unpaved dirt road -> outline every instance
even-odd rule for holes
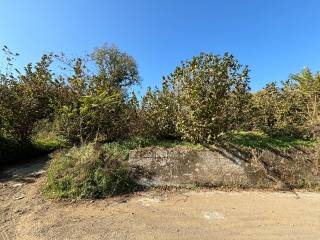
[[[130,196],[99,200],[93,202],[87,201],[75,203],[59,203],[46,200],[41,196],[39,189],[44,177],[40,176],[43,165],[40,161],[32,166],[15,168],[7,172],[7,178],[0,180],[0,240],[9,240],[13,239],[22,240],[69,240],[138,239],[184,239],[215,240],[226,239],[261,240],[266,239],[315,240],[320,239],[320,193],[299,193],[259,192],[184,191],[167,192],[153,191],[138,193]]]

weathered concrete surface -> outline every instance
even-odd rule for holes
[[[248,181],[249,181],[245,171],[245,165],[243,161],[227,152],[221,149],[211,150],[206,149],[202,150],[199,150],[187,148],[158,148],[153,147],[149,148],[146,148],[134,150],[130,152],[129,163],[133,168],[140,169],[138,176],[139,182],[144,185],[154,185],[158,186],[169,185],[191,185],[214,186],[239,186],[246,185]]]

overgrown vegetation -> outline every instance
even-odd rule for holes
[[[44,54],[37,64],[28,64],[23,71],[16,68],[13,61],[20,55],[10,51],[5,45],[3,49],[4,63],[0,71],[0,140],[1,156],[13,156],[17,149],[34,152],[34,148],[44,150],[57,148],[68,145],[76,147],[56,155],[50,168],[47,189],[49,195],[63,197],[87,197],[111,195],[115,193],[125,192],[123,188],[130,180],[122,166],[110,162],[110,158],[120,162],[127,160],[129,149],[155,145],[170,147],[178,145],[197,147],[201,144],[213,144],[228,140],[238,145],[256,148],[276,149],[280,151],[301,146],[313,146],[319,136],[320,116],[320,73],[313,74],[309,69],[304,69],[301,73],[290,75],[288,81],[279,85],[271,83],[256,93],[249,92],[249,68],[240,64],[233,55],[226,53],[222,56],[209,53],[201,53],[190,60],[184,61],[168,76],[163,78],[162,88],[150,89],[139,99],[135,92],[130,93],[133,86],[140,83],[140,78],[137,64],[133,57],[114,46],[103,45],[84,57],[69,58],[63,54],[57,55],[52,53]],[[94,150],[94,146],[103,146]],[[82,172],[78,177],[77,171]]]
[[[44,187],[44,192],[47,196],[55,198],[94,198],[126,193],[131,192],[137,188],[137,185],[130,179],[129,170],[122,161],[117,158],[115,158],[113,154],[109,154],[109,151],[103,152],[92,143],[78,147],[74,147],[69,150],[60,152],[55,154],[49,167],[47,181]]]
[[[283,190],[301,189],[320,190],[319,154],[319,145],[316,145],[315,148],[304,148],[300,146],[283,150],[279,152],[274,149],[263,150],[259,149],[251,148],[249,163],[247,166],[246,171],[251,180],[252,187],[257,188],[275,188]]]
[[[130,171],[127,165],[127,161],[129,157],[129,151],[134,149],[155,146],[168,148],[181,147],[185,147],[199,149],[203,146],[181,141],[159,141],[137,138],[135,139],[109,143],[100,146],[93,143],[83,145],[55,153],[49,167],[47,180],[44,187],[44,192],[48,197],[55,198],[92,198],[109,196],[119,194],[129,193],[139,188],[132,178]]]
[[[239,131],[231,134],[231,142],[240,146],[249,147],[255,149],[265,149],[283,151],[292,149],[297,148],[305,147],[310,148],[316,146],[316,141],[314,140],[299,139],[287,136],[272,137],[262,132],[253,131],[247,132],[243,131]]]
[[[7,60],[7,70],[2,72],[0,88],[1,134],[20,142],[31,142],[38,122],[47,121],[53,126],[56,133],[64,137],[72,144],[84,144],[91,141],[108,142],[140,137],[151,139],[183,139],[196,143],[213,143],[233,131],[261,131],[270,136],[316,139],[319,114],[318,105],[320,78],[319,72],[313,75],[309,69],[304,69],[301,73],[293,75],[280,87],[273,83],[269,84],[263,89],[255,93],[249,92],[249,67],[244,67],[229,53],[222,56],[202,53],[177,67],[173,73],[163,79],[162,88],[153,90],[150,88],[139,102],[135,93],[129,94],[129,89],[140,81],[137,65],[133,57],[113,46],[104,46],[95,50],[90,54],[81,58],[68,58],[64,55],[45,54],[35,66],[28,64],[23,73],[14,68],[14,60],[18,55],[11,52],[7,47],[2,48]],[[57,64],[68,71],[59,73],[51,71],[51,64]]]

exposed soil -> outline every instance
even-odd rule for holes
[[[320,193],[299,192],[295,194],[288,192],[256,192],[252,191],[242,192],[200,191],[152,191],[137,193],[133,195],[92,201],[83,201],[74,203],[66,202],[54,202],[44,199],[39,190],[43,180],[42,176],[44,164],[41,160],[32,165],[16,167],[8,170],[0,181],[0,240],[16,239],[21,240],[67,240],[86,239],[90,240],[113,239],[203,239],[243,239],[247,240],[254,239],[286,239],[295,240],[320,239]]]

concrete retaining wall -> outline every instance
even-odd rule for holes
[[[130,166],[137,169],[139,181],[142,185],[154,185],[158,186],[171,185],[191,185],[214,186],[222,186],[246,185],[248,181],[248,178],[245,172],[245,164],[239,159],[221,149],[211,150],[199,150],[187,148],[157,148],[153,147],[134,150],[130,152],[129,161]]]

